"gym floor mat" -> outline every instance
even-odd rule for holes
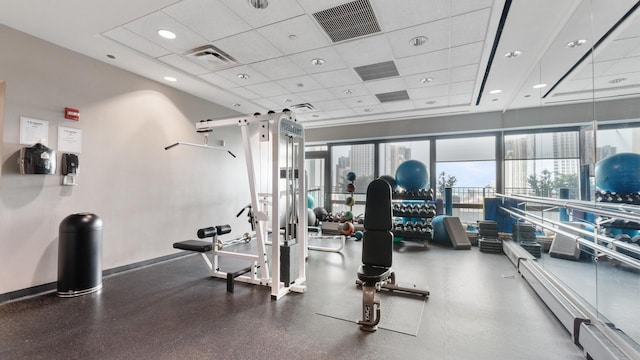
[[[381,317],[378,328],[416,337],[418,333],[424,309],[426,297],[417,296],[383,290],[376,293],[376,299],[380,301],[381,305]],[[354,331],[359,331],[358,327],[355,323],[362,318],[362,289],[356,286],[354,281],[345,286],[335,297],[336,301],[333,301],[316,314],[323,316],[354,323]]]

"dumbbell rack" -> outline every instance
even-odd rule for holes
[[[595,198],[597,202],[617,203],[621,204],[640,205],[640,193],[636,192],[632,193],[618,193],[607,191],[597,190],[595,194]]]
[[[434,205],[428,205],[426,201],[433,200],[433,189],[424,189],[423,191],[401,192],[394,191],[392,196],[393,208],[393,217],[416,219],[417,217],[421,220],[414,223],[410,220],[406,223],[403,221],[394,223],[393,232],[395,238],[399,238],[410,241],[421,241],[426,248],[433,235],[431,220],[436,214]],[[403,200],[422,201],[422,203],[404,204]]]

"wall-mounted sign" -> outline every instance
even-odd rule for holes
[[[82,130],[80,129],[60,126],[58,126],[58,151],[68,153],[74,153],[78,154],[81,153],[82,139]]]
[[[33,145],[37,143],[40,143],[48,147],[49,122],[45,120],[34,119],[32,118],[21,116],[20,119],[20,144],[27,145]]]

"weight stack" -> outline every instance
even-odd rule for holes
[[[535,226],[525,223],[514,223],[512,228],[513,234],[513,240],[517,242],[536,242]]]
[[[479,250],[482,252],[488,253],[501,254],[503,251],[502,245],[502,241],[497,239],[485,238],[479,238],[478,242]]]
[[[532,241],[520,241],[519,243],[522,248],[523,248],[536,258],[541,258],[542,254],[542,246],[536,242]]]

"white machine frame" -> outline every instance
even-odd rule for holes
[[[297,193],[306,195],[306,185],[304,179],[304,129],[296,120],[294,114],[289,112],[250,115],[195,123],[198,132],[209,131],[217,127],[236,125],[240,127],[244,149],[251,199],[251,205],[255,213],[256,238],[258,246],[258,254],[250,254],[219,250],[213,245],[213,264],[202,254],[211,270],[212,276],[227,279],[227,273],[219,270],[218,256],[227,256],[247,260],[251,263],[251,275],[240,275],[234,278],[237,281],[267,286],[271,286],[271,297],[276,300],[291,292],[306,292],[306,273],[307,223],[306,208],[306,197],[294,195]],[[272,194],[285,194],[286,205],[284,215],[279,211],[280,196],[272,196],[271,204],[266,207],[259,207],[257,187],[259,182],[256,175],[250,138],[249,126],[258,126],[259,142],[271,142],[271,153],[272,165],[270,173]],[[281,246],[271,246],[271,262],[273,266],[269,267],[266,250],[268,231],[269,214],[271,214],[271,229],[280,229],[280,217],[285,216],[296,221],[293,227],[286,225],[282,241],[285,245],[290,242],[294,243],[291,262],[295,266],[294,271],[296,278],[287,285],[281,281]],[[280,243],[281,237],[278,231],[274,231],[271,236]],[[281,150],[281,138],[288,142],[286,148]],[[284,155],[287,168],[283,169],[281,162]],[[281,169],[286,177],[285,182],[281,177]],[[177,143],[184,145],[192,145],[188,143]],[[221,150],[220,148],[210,147],[214,149]]]

